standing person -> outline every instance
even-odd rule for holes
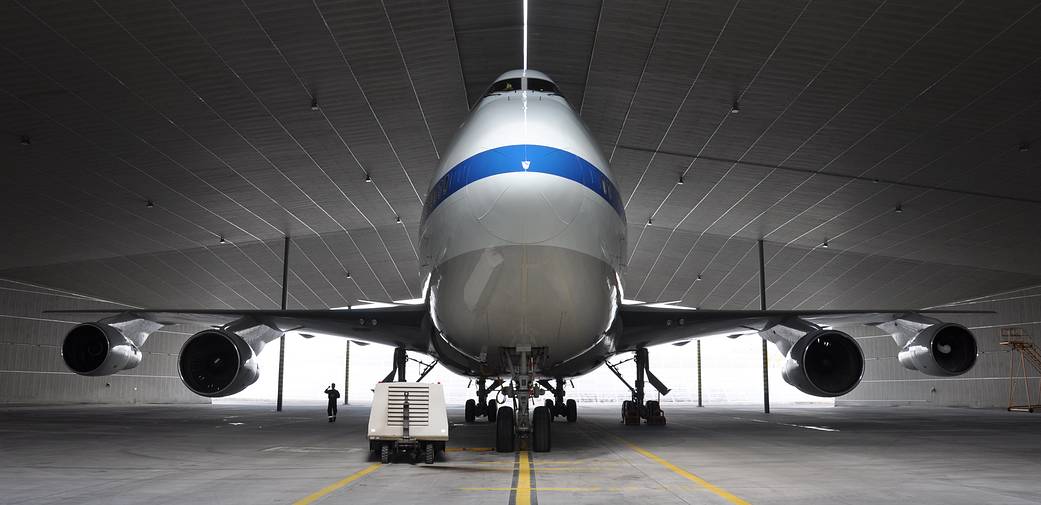
[[[328,406],[327,408],[328,422],[335,422],[337,413],[337,400],[340,396],[340,392],[335,389],[335,383],[333,383],[324,391],[328,398]]]

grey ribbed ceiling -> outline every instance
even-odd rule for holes
[[[424,192],[442,151],[471,105],[495,76],[520,64],[520,2],[383,0],[370,2],[224,1],[1,1],[0,6],[0,151],[3,245],[0,249],[0,276],[141,305],[239,307],[277,307],[283,235],[293,236],[291,306],[316,308],[419,296],[417,226]],[[926,306],[1041,281],[1041,8],[1037,2],[749,1],[702,2],[532,1],[530,65],[553,76],[602,144],[625,198],[631,236],[625,295],[645,300],[676,300],[706,308],[758,307],[756,239],[765,238],[769,300],[774,308]]]

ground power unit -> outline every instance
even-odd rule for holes
[[[449,435],[449,426],[442,384],[387,382],[376,384],[368,425],[368,435],[371,451],[377,454],[382,463],[389,463],[398,456],[407,456],[413,462],[423,461],[428,464],[434,463],[438,452],[443,452]]]

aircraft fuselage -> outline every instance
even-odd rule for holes
[[[520,70],[501,75],[489,94],[480,100],[447,149],[427,195],[420,231],[421,251],[434,329],[434,344],[443,363],[461,374],[489,376],[509,373],[500,359],[501,348],[533,348],[545,352],[541,375],[556,376],[579,375],[599,365],[612,350],[611,335],[621,297],[620,268],[626,247],[625,211],[607,163],[584,124],[544,75],[528,70],[528,90],[520,89]]]

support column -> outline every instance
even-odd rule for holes
[[[697,345],[697,383],[698,403],[698,407],[703,407],[702,394],[702,373],[701,350],[701,342],[699,338],[696,343]]]
[[[284,366],[285,352],[285,333],[279,338],[279,359],[277,389],[276,411],[281,412],[283,403]],[[290,245],[290,237],[286,236],[284,240],[283,273],[281,299],[281,309],[286,310],[287,306],[288,284],[288,276],[289,268],[288,257]]]
[[[350,340],[346,340],[345,359],[345,378],[343,388],[343,402],[344,406],[349,405],[349,380],[350,358]]]
[[[769,381],[768,370],[768,353],[767,342],[764,338],[762,341],[762,358],[763,380],[764,408],[764,413],[770,413]],[[761,238],[758,243],[759,270],[760,292],[760,308],[765,311],[767,307],[766,300],[765,263],[764,258],[764,242]]]

